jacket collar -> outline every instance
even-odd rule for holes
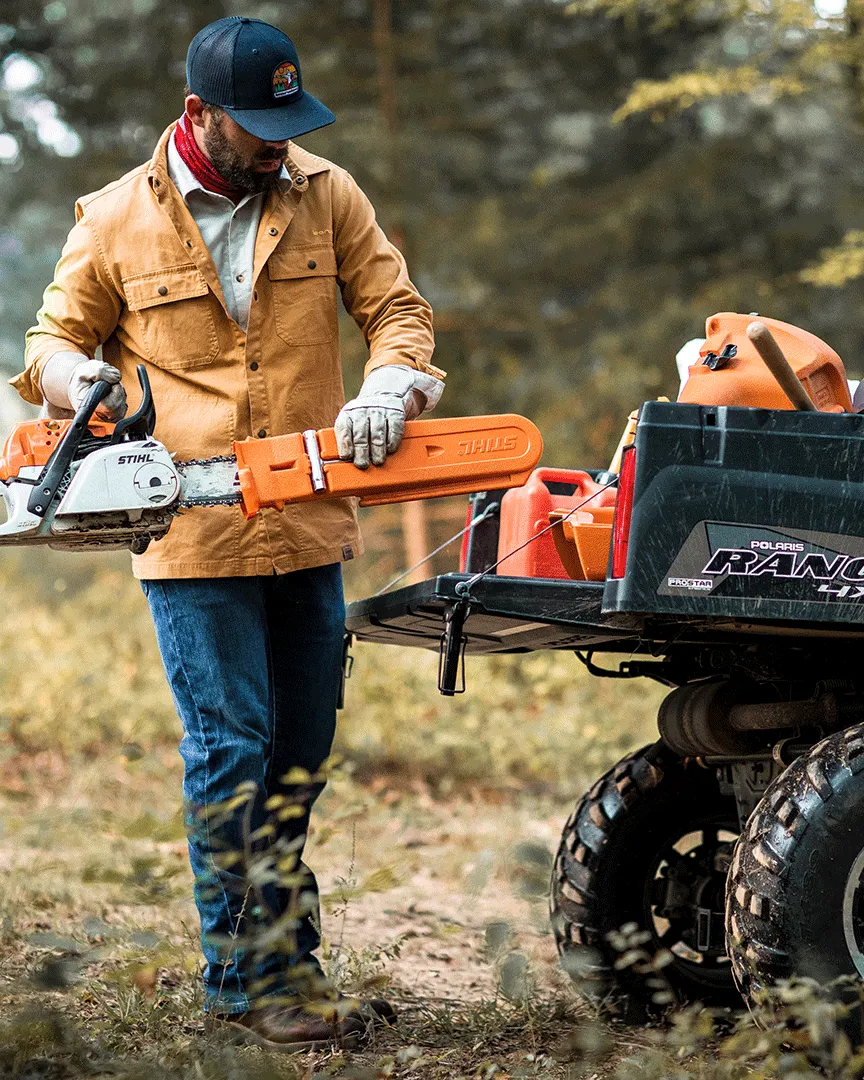
[[[289,152],[285,166],[289,178],[279,183],[287,190],[296,185],[302,186],[304,181],[299,179],[328,171],[331,163],[306,151],[292,142],[289,146]],[[167,185],[170,179],[167,159],[168,145],[176,125],[175,120],[164,131],[157,144],[147,170],[148,180],[152,188]]]
[[[310,153],[292,142],[289,145],[289,153],[286,165],[293,179],[299,174],[309,177],[316,174],[328,171],[331,167],[329,162],[322,158]]]

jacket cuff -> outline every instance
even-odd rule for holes
[[[39,376],[40,365],[33,364],[27,367],[21,372],[7,381],[16,390],[21,398],[31,404],[38,406],[43,404],[43,398],[40,387]]]
[[[432,411],[439,402],[445,388],[444,380],[421,371],[417,370],[414,380],[414,388],[422,393],[426,401],[424,412]]]
[[[398,365],[410,367],[443,382],[447,378],[447,373],[428,362],[395,353],[385,353],[378,356],[371,357],[364,368],[364,378],[368,376],[371,372],[383,366]]]
[[[51,336],[40,337],[38,347],[34,336],[32,343],[27,345],[25,369],[8,381],[25,401],[38,406],[44,404],[44,397],[41,386],[42,371],[49,360],[59,353],[78,353],[82,360],[89,358],[74,348],[69,341]]]

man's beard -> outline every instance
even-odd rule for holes
[[[284,162],[287,157],[287,148],[281,152],[270,148],[255,159],[251,164],[245,160],[227,139],[222,129],[221,118],[214,118],[214,122],[204,131],[203,138],[205,149],[214,167],[226,182],[237,189],[253,193],[265,191],[275,187],[281,175],[282,169],[260,172],[254,166],[255,162],[271,161],[277,158]]]

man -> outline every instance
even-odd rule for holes
[[[151,161],[76,204],[76,220],[26,346],[26,370],[12,381],[26,400],[68,413],[78,407],[96,378],[114,383],[101,416],[120,418],[137,363],[147,364],[157,408],[157,436],[181,460],[230,453],[232,441],[336,425],[340,454],[362,468],[380,464],[398,447],[405,421],[438,402],[444,374],[432,366],[431,310],[407,276],[404,260],[376,225],[373,209],[348,173],[288,141],[334,121],[334,115],[303,88],[299,59],[290,38],[262,21],[231,16],[204,27],[188,47],[185,114],[162,135]],[[183,726],[184,789],[206,965],[204,976],[208,1013],[269,1046],[289,1049],[362,1036],[368,1018],[393,1014],[384,1002],[353,1012],[341,1002],[323,1012],[308,1005],[319,993],[317,888],[301,858],[311,805],[324,784],[319,773],[332,748],[345,622],[340,563],[362,552],[353,503],[344,499],[265,512],[247,523],[235,507],[194,508],[175,521],[169,535],[132,560],[151,607],[162,657]],[[370,346],[365,380],[357,398],[344,405],[337,330],[336,288]]]

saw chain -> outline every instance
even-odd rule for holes
[[[175,507],[179,510],[195,507],[231,506],[237,505],[242,501],[237,476],[237,459],[232,455],[223,455],[210,458],[191,459],[183,462],[175,462],[175,466],[182,479],[181,498]]]

